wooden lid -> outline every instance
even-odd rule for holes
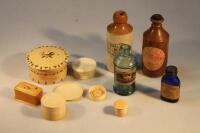
[[[114,22],[112,24],[108,25],[107,30],[111,33],[113,33],[119,35],[127,34],[133,31],[133,27],[129,24],[127,23],[128,19],[128,16],[126,12],[121,10],[116,11],[113,15],[113,20]]]
[[[21,82],[16,85],[15,90],[18,91],[22,92],[31,96],[36,96],[40,93],[42,92],[42,88],[36,86],[26,82]]]
[[[49,70],[61,68],[61,67],[66,66],[68,59],[68,54],[64,49],[56,47],[57,46],[43,46],[36,48],[32,50],[27,54],[27,58],[26,58],[28,66],[34,69],[43,70]]]
[[[90,87],[88,91],[89,98],[92,100],[97,101],[104,100],[106,97],[106,88],[104,86],[100,85],[95,85],[91,87]]]
[[[128,103],[124,100],[120,99],[116,101],[115,100],[113,107],[114,105],[114,108],[118,109],[122,109],[122,110],[124,109],[128,109]]]
[[[59,108],[65,106],[65,102],[66,103],[62,96],[60,96],[60,95],[53,92],[49,92],[51,93],[48,93],[41,98],[41,102],[42,106],[46,107],[47,108]]]
[[[65,83],[61,85],[54,89],[54,92],[60,94],[62,96],[63,96],[64,99],[68,101],[75,100],[76,100],[82,97],[83,93],[83,91],[82,87],[78,84],[74,82],[69,82]]]

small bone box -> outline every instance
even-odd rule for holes
[[[15,99],[26,102],[27,103],[34,105],[38,105],[40,104],[40,100],[43,94],[42,88],[36,86],[26,82],[22,82],[18,83],[15,87],[14,92],[15,90]]]

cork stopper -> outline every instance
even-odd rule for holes
[[[113,19],[114,23],[120,24],[127,23],[128,17],[126,12],[122,10],[120,10],[116,11],[113,15]]]
[[[156,14],[152,15],[150,19],[152,23],[162,23],[164,20],[163,16],[159,14]]]

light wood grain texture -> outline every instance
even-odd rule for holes
[[[120,99],[116,101],[115,101],[113,105],[114,107],[114,112],[116,116],[123,117],[128,115],[128,103],[124,100]]]
[[[42,88],[39,87],[26,82],[21,82],[16,85],[14,91],[15,89],[15,98],[18,100],[20,100],[28,103],[34,105],[38,105],[40,104],[40,100],[43,94],[43,92]]]
[[[64,118],[64,117],[66,113],[66,103],[62,96],[61,96],[58,94],[51,92],[52,93],[48,93],[42,97],[41,102],[41,108],[42,114],[45,119],[54,121],[55,120],[59,120],[63,118]]]

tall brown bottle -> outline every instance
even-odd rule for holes
[[[117,52],[118,54],[120,47],[121,44],[127,44],[132,45],[133,41],[133,36],[132,31],[133,33],[133,27],[129,24],[127,23],[128,17],[126,12],[121,10],[117,11],[113,14],[113,20],[114,22],[108,25],[107,28],[107,67],[109,71],[114,72],[114,70],[113,59]]]
[[[160,14],[154,14],[151,18],[152,24],[150,28],[146,31],[144,32],[143,37],[142,59],[142,70],[145,75],[152,77],[157,77],[161,76],[164,72],[167,64],[168,56],[168,49],[169,35],[167,31],[166,32],[162,26],[164,19]]]

